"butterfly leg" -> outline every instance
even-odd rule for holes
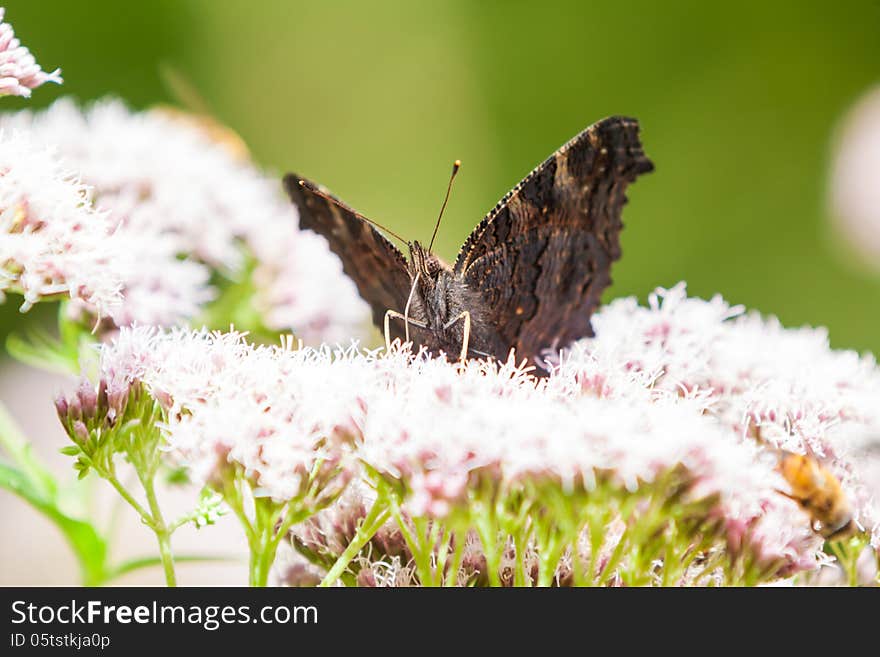
[[[464,311],[444,325],[444,330],[449,328],[461,319],[464,323],[463,331],[462,348],[459,360],[464,361],[467,355],[471,324],[471,319],[469,311]]]
[[[384,319],[384,332],[386,348],[386,352],[390,352],[391,347],[390,332],[390,319],[395,318],[403,320],[406,328],[406,339],[409,343],[409,333],[408,328],[410,324],[419,328],[428,329],[427,325],[417,320],[412,319],[401,313],[391,310],[387,310]]]
[[[408,343],[410,342],[409,333],[409,319],[410,309],[413,297],[417,288],[420,275],[418,272],[412,284],[412,285],[404,310],[405,341]]]

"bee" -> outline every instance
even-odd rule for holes
[[[779,470],[791,488],[790,492],[778,491],[798,503],[810,516],[813,530],[828,540],[838,540],[852,535],[858,528],[850,505],[838,479],[814,457],[784,451],[780,457]]]

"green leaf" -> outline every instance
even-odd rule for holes
[[[59,452],[67,456],[78,456],[81,452],[81,448],[75,445],[70,445],[60,449]]]
[[[75,375],[79,373],[78,355],[77,351],[73,351],[42,329],[29,329],[25,337],[15,333],[8,335],[6,341],[6,347],[9,354],[17,360],[32,367],[48,371]]]
[[[63,302],[59,305],[58,314],[59,344],[64,346],[69,352],[76,354],[80,348],[83,341],[92,342],[91,333],[82,324],[72,321],[68,318],[68,303]]]
[[[113,568],[108,575],[107,580],[111,580],[133,571],[150,567],[161,566],[162,562],[161,558],[157,556],[150,556],[131,559],[124,562]],[[175,563],[198,562],[234,562],[243,560],[241,557],[216,555],[175,555],[174,558]]]
[[[25,472],[8,464],[0,463],[0,486],[18,496],[54,523],[62,533],[76,555],[80,565],[83,585],[92,586],[102,584],[107,578],[106,562],[107,558],[107,544],[95,528],[88,522],[69,516],[58,508],[53,500],[46,498],[36,486],[30,481]]]
[[[98,342],[94,332],[80,322],[70,321],[68,310],[69,301],[62,301],[58,310],[58,319],[59,339],[56,343],[65,357],[70,359],[74,374],[84,373],[88,376],[95,377],[98,359],[98,352],[92,347]]]
[[[255,304],[256,288],[252,278],[256,265],[255,259],[250,257],[241,271],[234,274],[236,280],[226,277],[218,277],[212,282],[219,295],[203,309],[202,315],[193,322],[196,326],[206,326],[211,329],[228,330],[233,325],[236,330],[248,332],[250,340],[255,342],[274,343],[278,341],[278,332],[268,329],[263,322],[262,316]]]
[[[190,483],[190,480],[187,468],[183,467],[177,467],[168,469],[165,475],[165,480],[168,485],[184,485]]]
[[[0,402],[0,445],[32,485],[38,487],[40,493],[46,497],[51,498],[57,494],[57,483],[51,472],[40,463],[33,454],[32,447],[21,431],[16,422],[4,405]]]

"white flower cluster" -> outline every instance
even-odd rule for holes
[[[255,347],[244,341],[244,334],[178,330],[164,333],[153,327],[125,328],[102,349],[102,375],[111,392],[123,389],[135,380],[141,382],[169,409],[168,437],[174,456],[189,466],[196,481],[215,481],[227,462],[241,465],[263,494],[285,501],[297,495],[316,462],[343,462],[348,446],[359,433],[359,419],[362,409],[357,396],[369,371],[362,366],[363,359],[353,348],[334,361],[329,350],[294,350],[278,347]]]
[[[658,289],[650,298],[648,307],[640,307],[634,299],[619,299],[601,310],[593,319],[597,337],[579,342],[561,364],[559,374],[593,388],[597,380],[605,382],[607,395],[632,396],[634,390],[613,382],[638,375],[652,394],[674,394],[701,399],[707,413],[716,419],[720,427],[772,450],[777,449],[818,456],[842,482],[862,526],[872,532],[875,546],[880,546],[880,516],[878,495],[880,460],[880,370],[872,356],[830,349],[826,330],[811,328],[786,329],[775,319],[744,313],[743,307],[731,307],[718,296],[709,301],[687,297],[683,283],[669,290]]]
[[[31,90],[47,82],[61,83],[60,69],[48,73],[42,70],[27,47],[21,45],[20,40],[16,38],[12,26],[4,21],[5,8],[0,7],[0,96],[11,95],[26,97],[31,96]]]
[[[105,316],[118,311],[121,305],[124,261],[121,252],[113,246],[113,225],[106,213],[96,211],[90,200],[89,191],[74,174],[62,167],[54,149],[38,146],[25,134],[13,134],[0,130],[0,293],[5,290],[20,292],[24,298],[22,309],[26,310],[41,298],[63,294],[94,309],[98,315]]]
[[[578,480],[588,484],[596,472],[611,473],[621,487],[631,489],[683,464],[697,481],[692,496],[719,495],[718,509],[732,545],[746,539],[764,560],[783,559],[798,569],[815,565],[821,541],[812,533],[808,516],[780,492],[788,485],[778,472],[778,447],[825,458],[855,503],[859,521],[877,537],[876,501],[869,493],[877,483],[868,479],[868,460],[855,457],[865,443],[848,441],[854,430],[876,431],[877,368],[872,360],[830,350],[822,330],[784,330],[774,321],[741,314],[718,298],[708,301],[687,298],[683,286],[654,294],[647,309],[629,298],[615,302],[594,316],[597,338],[579,342],[547,379],[536,379],[513,363],[470,361],[464,366],[395,349],[389,354],[347,350],[253,347],[237,334],[136,329],[124,331],[101,352],[104,377],[121,385],[140,380],[172,410],[167,430],[170,449],[203,481],[211,481],[228,462],[240,463],[264,493],[282,501],[301,488],[303,474],[319,459],[342,461],[351,454],[374,470],[405,485],[407,512],[441,518],[463,500],[475,477],[491,477],[497,486],[550,478],[565,487]]]
[[[256,262],[257,305],[269,329],[290,329],[305,340],[341,341],[356,333],[366,314],[365,306],[324,242],[297,229],[296,209],[281,195],[278,181],[268,178],[208,130],[172,111],[131,112],[119,101],[100,102],[84,112],[64,98],[42,113],[21,112],[0,117],[0,129],[25,132],[36,142],[54,146],[65,161],[91,188],[95,206],[108,213],[125,257],[123,304],[113,319],[118,326],[136,323],[172,326],[192,318],[214,293],[209,284],[213,270],[228,274],[240,274],[248,257]]]

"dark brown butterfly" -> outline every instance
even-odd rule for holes
[[[322,234],[365,300],[371,305],[375,326],[385,329],[387,339],[409,337],[416,348],[423,346],[433,353],[506,359],[510,350],[540,367],[542,351],[559,349],[580,338],[593,335],[590,318],[610,280],[610,263],[620,257],[621,214],[627,185],[654,167],[642,150],[637,120],[613,116],[597,122],[566,143],[507,194],[470,234],[452,267],[414,241],[409,244],[410,262],[360,214],[343,203],[323,188],[292,173],[284,177],[285,187],[300,213],[300,226]]]

